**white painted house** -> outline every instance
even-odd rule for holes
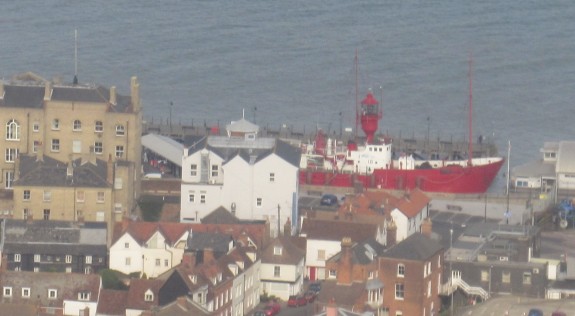
[[[306,241],[299,237],[284,237],[282,236],[274,239],[263,252],[261,258],[261,292],[269,295],[273,295],[287,301],[290,295],[297,295],[303,291],[303,281],[305,274],[305,250],[296,244],[299,240],[302,245]]]
[[[428,216],[428,206],[430,199],[426,194],[419,190],[413,190],[405,195],[396,202],[396,206],[390,213],[391,216],[397,228],[396,235],[396,242],[398,243],[407,238],[416,232],[421,232],[421,225]]]
[[[198,222],[205,216],[219,207],[224,207],[240,219],[261,220],[269,220],[272,237],[277,235],[279,213],[279,223],[283,223],[289,218],[298,218],[297,203],[298,181],[298,170],[301,154],[298,149],[279,139],[258,137],[259,127],[242,118],[226,126],[227,136],[209,136],[197,139],[185,149],[182,162],[181,209],[180,222]]]

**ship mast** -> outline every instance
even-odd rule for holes
[[[473,106],[472,89],[472,61],[473,63],[472,57],[472,53],[470,53],[469,64],[469,114],[468,123],[469,129],[468,152],[468,165],[470,166],[472,165],[473,153],[473,138],[472,133],[473,129],[472,124]]]
[[[359,103],[358,88],[359,90],[358,83],[358,51],[356,48],[355,61],[354,59],[355,67],[355,103],[356,117],[354,135],[355,140],[357,141],[359,124],[360,117],[359,114]]]

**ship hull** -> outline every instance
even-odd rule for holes
[[[376,188],[394,190],[405,190],[418,188],[425,192],[462,194],[477,193],[483,193],[487,191],[505,161],[502,159],[493,163],[468,167],[448,166],[440,168],[404,170],[396,169],[376,169],[370,174],[338,173],[326,171],[299,169],[299,182],[303,185],[315,185],[341,187],[353,187],[360,185],[366,188]]]

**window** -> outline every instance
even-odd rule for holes
[[[82,152],[82,141],[80,140],[73,140],[72,143],[72,152],[76,154],[78,154]]]
[[[55,130],[59,130],[60,128],[60,123],[59,119],[53,119],[52,122],[52,129]]]
[[[482,270],[481,273],[481,281],[484,282],[488,282],[489,278],[489,271],[487,270]]]
[[[123,125],[116,125],[116,136],[124,136],[125,134],[125,130]]]
[[[102,154],[103,152],[103,143],[99,141],[95,141],[97,142],[94,142],[94,147],[93,149],[94,153],[98,154]]]
[[[121,188],[122,190],[123,184],[122,178],[115,178],[114,185],[114,189],[120,190]]]
[[[66,255],[65,258],[65,262],[68,263],[72,263],[72,256],[70,255]]]
[[[97,202],[99,203],[103,203],[105,200],[105,192],[101,191],[97,192]]]
[[[217,177],[218,175],[218,165],[212,165],[211,170],[212,170],[211,175],[213,177]]]
[[[193,194],[189,194],[189,202],[193,202],[192,203],[195,201],[195,195]]]
[[[274,277],[280,277],[280,266],[274,266]]]
[[[12,184],[14,180],[14,171],[6,171],[5,174],[5,187],[6,189],[10,189],[12,188]]]
[[[50,200],[51,202],[51,191],[43,191],[43,201],[49,202]]]
[[[168,259],[164,259],[164,265],[165,267],[169,267],[169,260]]]
[[[128,249],[129,249],[130,244],[127,242],[125,244],[125,248]]]
[[[522,277],[523,283],[523,284],[528,285],[532,284],[531,283],[532,276],[531,273],[527,272],[524,272],[523,275],[523,279]]]
[[[70,267],[66,267],[66,268],[65,272],[68,273],[72,273],[72,268]]]
[[[317,260],[325,260],[325,250],[318,250],[317,255]]]
[[[12,295],[12,288],[10,287],[3,287],[3,296],[6,297],[11,297]]]
[[[12,163],[17,159],[18,155],[18,149],[14,148],[6,148],[5,151],[5,161],[8,162]]]
[[[21,292],[22,297],[24,297],[28,298],[32,295],[31,294],[30,288],[26,287],[24,288],[22,288],[22,292]]]
[[[102,131],[103,133],[103,125],[102,121],[95,121],[95,132],[101,133]]]
[[[145,293],[145,297],[144,298],[146,302],[150,302],[153,301],[154,297],[154,296],[152,291],[148,289]]]
[[[51,148],[52,151],[54,152],[58,152],[60,149],[60,144],[59,139],[52,139]]]
[[[197,174],[197,164],[191,164],[190,167],[190,171],[191,169],[190,174],[192,176],[196,176]]]
[[[34,257],[34,262],[40,262],[41,260],[41,255],[39,254],[35,254]]]
[[[505,283],[510,283],[510,272],[506,271],[508,272],[502,272],[502,282]]]
[[[33,272],[40,272],[40,271],[39,267],[34,267],[33,270]]]
[[[206,202],[206,196],[205,194],[201,194],[200,197],[200,202],[201,204],[205,204]]]
[[[19,140],[19,125],[16,120],[10,119],[6,125],[6,140]]]
[[[282,255],[282,253],[283,247],[279,246],[274,246],[274,255]]]
[[[129,257],[125,258],[125,264],[126,266],[130,266],[131,264],[131,259],[132,258]]]
[[[88,301],[90,298],[90,293],[88,292],[79,292],[78,295],[78,300],[83,301]]]
[[[34,132],[38,132],[40,127],[39,123],[38,122],[34,122],[33,125],[33,130]]]
[[[81,121],[79,120],[74,120],[73,125],[73,130],[76,131],[80,131],[81,129]]]
[[[33,153],[37,153],[39,149],[42,144],[42,142],[36,140],[34,141],[33,142],[33,147],[32,149]]]
[[[84,202],[85,200],[85,192],[82,190],[78,190],[80,191],[76,191],[76,201],[79,202]]]
[[[105,215],[104,211],[97,211],[96,214],[96,220],[97,222],[101,222],[105,221]]]
[[[124,146],[120,145],[117,145],[116,148],[115,152],[115,156],[118,158],[122,158],[124,154]]]
[[[400,277],[404,277],[405,275],[405,265],[403,264],[398,264],[397,269],[397,276]]]
[[[271,182],[275,182],[275,173],[270,173],[269,176],[269,181]]]
[[[23,193],[23,200],[28,201],[30,200],[31,194],[30,190],[24,190]]]
[[[44,209],[43,212],[43,219],[45,220],[49,220],[50,218],[50,209]]]
[[[89,255],[85,257],[85,263],[87,264],[91,264],[92,262],[92,256]]]
[[[262,198],[257,198],[256,201],[256,205],[257,207],[261,207],[262,205]]]
[[[23,211],[23,218],[24,220],[28,219],[28,218],[30,214],[30,212],[28,208],[24,208]]]
[[[404,284],[402,283],[396,283],[395,286],[395,299],[398,299],[403,300],[404,296]]]
[[[21,255],[19,254],[14,254],[14,262],[21,262]]]
[[[336,270],[334,269],[330,269],[329,272],[329,277],[331,278],[335,278],[336,276]]]
[[[157,267],[161,266],[161,259],[155,259],[155,266],[157,266]]]
[[[55,289],[49,289],[48,292],[48,298],[51,299],[56,299],[57,297],[57,290]]]

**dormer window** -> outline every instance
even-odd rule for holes
[[[83,292],[79,292],[78,295],[78,300],[82,301],[86,301],[90,300],[90,292],[84,291]]]
[[[3,287],[3,296],[6,297],[12,297],[12,287]]]
[[[57,299],[57,290],[55,289],[49,289],[48,292],[48,299]]]
[[[274,246],[274,255],[282,255],[283,247],[279,246]]]
[[[149,289],[145,292],[144,300],[147,302],[152,302],[154,300],[154,296],[153,292]]]
[[[192,283],[195,284],[197,283],[197,275],[193,274],[195,275],[189,275],[189,278]]]

